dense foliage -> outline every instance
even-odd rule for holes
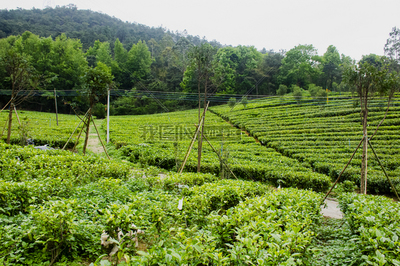
[[[343,97],[337,96],[326,98],[324,103],[309,96],[304,98],[300,107],[294,98],[287,97],[279,99],[268,99],[251,103],[245,108],[237,105],[233,110],[227,106],[215,107],[211,110],[237,127],[248,132],[265,146],[277,150],[282,154],[296,160],[318,172],[336,179],[348,161],[362,137],[362,127],[360,123],[360,108],[357,104],[357,100],[353,100],[349,97]],[[400,191],[400,180],[398,175],[400,168],[398,131],[400,124],[398,112],[398,98],[395,96],[386,119],[380,127],[378,133],[371,142],[398,191]],[[375,193],[393,193],[389,183],[385,177],[374,155],[370,152],[368,163],[368,191]],[[385,115],[387,103],[386,99],[377,99],[369,106],[369,124],[368,131],[371,136],[376,127]],[[342,180],[350,180],[359,185],[361,158],[361,149],[360,149],[342,176]]]
[[[313,192],[292,189],[276,191],[260,183],[247,181],[221,180],[210,174],[171,174],[155,176],[152,169],[144,173],[130,171],[128,165],[90,156],[82,156],[56,150],[44,151],[1,144],[0,149],[2,155],[0,197],[0,234],[2,238],[0,249],[0,261],[4,263],[28,265],[60,261],[66,262],[84,258],[93,261],[103,253],[107,254],[111,250],[101,246],[98,240],[104,229],[112,238],[120,250],[110,260],[123,260],[130,265],[150,265],[156,263],[187,263],[195,265],[207,263],[230,265],[246,261],[256,263],[288,264],[300,261],[313,236],[312,225],[320,219],[318,203],[321,197]],[[139,234],[139,245],[124,237],[124,244],[117,236],[120,229],[124,233],[136,229],[144,230],[144,234]],[[182,207],[178,207],[179,200],[183,201]]]
[[[400,265],[400,243],[399,239],[400,233],[399,224],[400,218],[399,203],[387,198],[380,196],[364,196],[353,194],[345,194],[340,197],[341,208],[345,215],[345,218],[351,229],[358,236],[358,244],[362,253],[362,260],[369,265]]]
[[[28,47],[23,52],[32,59],[32,64],[47,82],[41,87],[50,90],[57,89],[64,102],[78,102],[83,109],[87,109],[87,104],[76,96],[71,90],[79,91],[83,80],[78,78],[84,75],[83,69],[85,65],[96,66],[99,61],[111,68],[117,90],[112,93],[112,114],[120,115],[127,114],[144,114],[195,107],[199,96],[190,94],[198,91],[197,80],[199,76],[191,67],[193,63],[190,54],[192,49],[207,43],[218,50],[211,58],[213,67],[210,71],[210,84],[214,87],[207,93],[227,94],[249,94],[254,97],[260,95],[276,95],[280,85],[285,84],[291,93],[294,85],[306,90],[310,85],[336,91],[351,89],[342,82],[342,74],[345,67],[354,63],[349,57],[340,54],[332,44],[321,57],[312,45],[299,45],[288,51],[275,52],[266,50],[258,51],[253,46],[224,47],[216,41],[208,41],[197,36],[192,36],[184,32],[172,32],[163,28],[152,28],[141,24],[124,22],[106,15],[86,10],[78,10],[74,4],[62,7],[27,10],[0,10],[0,37],[4,40],[16,36],[25,35],[24,40],[28,38],[24,45]],[[54,110],[54,104],[50,101],[40,101],[40,105],[24,105],[35,110]],[[7,83],[1,82],[1,90],[9,89]],[[70,108],[62,108],[61,112],[72,112]],[[229,97],[216,100],[225,103]],[[86,58],[86,62],[82,62],[82,57]],[[155,94],[148,91],[159,92]],[[153,99],[158,97],[158,102]]]
[[[236,129],[214,114],[208,113],[206,118],[205,135],[212,145],[218,152],[218,156],[210,145],[205,142],[203,146],[203,151],[201,167],[201,172],[213,173],[217,175],[233,177],[228,169],[219,161],[219,156],[227,163],[234,174],[239,178],[266,182],[287,187],[310,188],[317,191],[326,191],[330,184],[330,178],[323,174],[315,173],[309,164],[300,163],[295,159],[289,158],[279,153],[272,148],[267,148],[258,143],[251,137],[247,136],[245,132]],[[197,121],[197,110],[143,116],[113,117],[110,126],[110,139],[123,153],[131,162],[138,163],[142,165],[151,165],[177,171],[181,165],[195,130],[194,125]],[[186,164],[185,171],[195,172],[197,168],[197,152],[198,144],[195,144]],[[106,123],[101,126],[105,129]]]
[[[78,117],[73,115],[58,114],[58,127],[57,124],[57,118],[55,114],[51,113],[45,113],[26,111],[18,111],[18,119],[14,121],[11,132],[11,144],[15,144],[24,145],[28,144],[28,139],[32,140],[34,145],[45,145],[47,144],[54,148],[56,147],[61,148],[65,145],[71,135],[71,139],[66,146],[67,149],[72,149],[77,139],[77,137],[82,127],[82,124],[78,127],[80,121]],[[3,111],[0,115],[0,124],[3,130],[0,138],[5,141],[7,136],[4,133],[5,124],[7,121],[8,114]]]

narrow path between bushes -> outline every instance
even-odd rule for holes
[[[102,145],[97,135],[97,133],[95,128],[92,123],[90,126],[90,131],[88,142],[88,147],[86,148],[92,152],[98,154],[104,152]],[[97,128],[100,132],[99,132],[101,136],[100,126],[101,125],[103,120],[97,119],[96,118],[95,123]]]
[[[331,199],[325,199],[326,207],[325,209],[324,206],[321,206],[321,212],[324,217],[330,218],[341,219],[343,218],[343,214],[339,208],[338,203],[338,202]]]

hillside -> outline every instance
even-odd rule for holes
[[[148,42],[152,39],[158,42],[162,40],[166,35],[170,35],[176,42],[181,36],[179,32],[174,33],[162,27],[157,28],[135,23],[124,22],[117,18],[101,13],[88,10],[79,10],[75,5],[71,5],[53,8],[25,10],[21,9],[13,10],[0,10],[0,38],[5,38],[11,35],[20,35],[26,31],[29,31],[41,37],[46,37],[51,36],[54,38],[64,32],[69,38],[80,39],[83,45],[83,49],[86,50],[97,40],[103,42],[108,41],[112,47],[117,37],[123,45],[127,49],[140,40]],[[190,36],[186,36],[190,42],[195,45],[199,45],[202,39],[198,36]],[[214,44],[220,46],[216,41]]]

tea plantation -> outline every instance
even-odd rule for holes
[[[235,126],[248,132],[252,136],[260,141],[265,147],[270,148],[311,168],[316,172],[330,176],[335,180],[348,161],[362,137],[362,130],[360,114],[360,108],[356,106],[357,100],[339,96],[329,100],[329,104],[309,100],[299,105],[289,98],[276,99],[267,101],[259,101],[250,105],[245,109],[241,106],[237,106],[232,110],[227,106],[213,107],[212,111]],[[386,118],[371,141],[372,144],[398,191],[400,191],[400,98],[396,97],[393,101]],[[368,192],[381,194],[393,193],[372,151],[368,157]],[[368,135],[371,136],[375,131],[376,127],[383,118],[387,107],[387,101],[376,99],[371,105],[369,112],[369,118]],[[350,166],[342,176],[342,180],[350,180],[358,184],[359,180],[361,160],[361,149],[359,149]]]
[[[288,100],[269,99],[251,102],[247,107],[237,106],[232,110],[225,106],[212,107],[205,120],[205,135],[213,147],[203,141],[201,173],[197,173],[197,140],[182,174],[177,173],[198,124],[198,110],[151,115],[111,117],[111,144],[107,145],[113,158],[109,160],[94,154],[85,156],[70,151],[52,150],[44,151],[28,146],[0,144],[0,264],[9,265],[400,265],[400,210],[397,202],[383,196],[367,196],[343,192],[354,188],[339,184],[335,191],[344,215],[344,220],[325,219],[320,212],[321,200],[359,141],[361,133],[357,108],[350,99],[332,100],[326,105],[311,103],[295,104]],[[48,143],[61,148],[80,121],[74,116],[62,116],[58,128],[50,113],[19,112],[21,121],[29,121],[24,130],[26,136]],[[399,126],[398,107],[396,101],[372,142],[392,179],[399,188]],[[370,192],[388,194],[392,192],[372,155],[370,155],[368,188]],[[360,158],[358,153],[344,179],[350,184],[357,184]],[[384,107],[376,106],[370,117],[371,134],[383,115]],[[13,142],[18,143],[21,138],[21,128],[13,127]],[[214,150],[218,152],[227,165],[222,164]],[[4,124],[6,118],[3,112],[0,117]],[[105,119],[102,124],[103,134],[106,128]]]

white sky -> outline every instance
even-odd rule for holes
[[[278,50],[283,49],[288,50],[299,44],[311,44],[318,49],[318,53],[322,55],[330,44],[336,46],[339,52],[358,60],[364,55],[372,53],[383,55],[383,49],[393,26],[400,27],[400,0],[394,0],[258,0],[142,0],[109,0],[3,0],[0,3],[0,9],[13,9],[20,7],[24,9],[41,8],[50,1],[54,4],[62,6],[72,3],[80,9],[90,9],[94,11],[100,11],[125,21],[133,22],[156,27],[161,26],[174,31],[182,31],[186,29],[189,35],[204,37],[210,41],[215,39],[222,44],[233,45],[253,45],[259,50],[263,48]]]

